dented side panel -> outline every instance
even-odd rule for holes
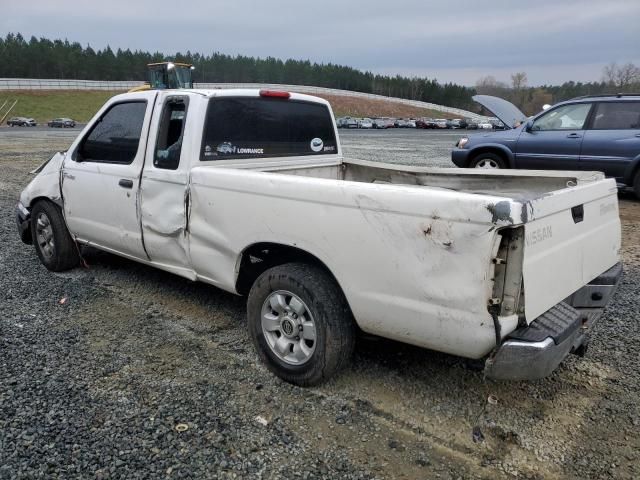
[[[65,156],[64,152],[58,152],[38,171],[37,174],[30,182],[20,194],[20,202],[27,207],[31,207],[35,198],[47,198],[62,206],[62,200],[60,186],[60,169]]]
[[[332,271],[345,293],[359,326],[367,332],[450,353],[478,358],[489,352],[496,344],[493,321],[487,310],[487,301],[492,292],[491,265],[496,233],[490,226],[493,218],[486,205],[499,200],[456,192],[413,188],[402,185],[385,185],[299,177],[287,175],[202,167],[193,169],[191,189],[192,209],[190,224],[191,259],[199,277],[230,291],[234,290],[238,257],[245,248],[257,242],[272,242],[295,246],[315,255]]]

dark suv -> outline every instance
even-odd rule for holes
[[[452,152],[452,162],[459,167],[480,168],[510,168],[603,171],[607,176],[615,178],[620,185],[634,188],[636,194],[640,199],[640,94],[619,94],[582,97],[557,104],[529,119],[512,104],[500,98],[481,95],[472,97],[491,111],[507,126],[507,130],[478,134],[461,138]]]

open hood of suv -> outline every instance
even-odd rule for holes
[[[498,119],[504,123],[507,128],[513,128],[518,124],[522,123],[529,118],[514,105],[508,101],[501,98],[487,95],[476,95],[471,98],[493,113]]]

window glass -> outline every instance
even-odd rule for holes
[[[153,164],[156,168],[176,170],[179,165],[183,139],[184,126],[186,117],[186,108],[185,99],[169,99],[164,105],[159,127]]]
[[[207,112],[201,155],[201,160],[210,160],[277,157],[306,155],[337,154],[337,145],[330,111],[325,105],[301,101],[256,97],[223,97],[210,100]]]
[[[115,104],[105,113],[83,141],[78,152],[78,160],[101,162],[130,164],[137,154],[146,108],[146,101],[135,101]]]
[[[545,114],[534,122],[532,129],[536,131],[553,130],[574,130],[583,128],[591,106],[591,103],[578,103],[559,107]]]
[[[604,130],[640,129],[640,102],[619,101],[621,102],[603,102],[597,104],[592,127],[593,129]]]

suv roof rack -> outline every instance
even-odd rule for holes
[[[618,93],[614,94],[596,94],[586,95],[573,98],[575,99],[594,98],[599,97],[603,97],[620,98],[626,96],[640,96],[640,93]]]

